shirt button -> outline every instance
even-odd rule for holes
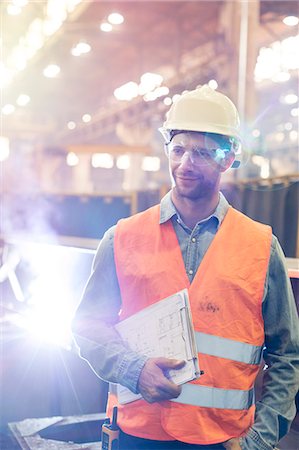
[[[194,243],[196,242],[196,238],[193,237],[192,240],[193,244]]]
[[[193,274],[193,270],[191,269],[187,272],[191,275]]]

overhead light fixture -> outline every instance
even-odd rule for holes
[[[7,13],[10,15],[18,15],[22,12],[22,8],[20,6],[13,4],[8,4],[7,7]]]
[[[61,69],[60,68],[58,65],[54,64],[49,64],[43,71],[43,75],[48,78],[54,78],[59,74]]]
[[[139,95],[143,97],[145,101],[151,101],[161,96],[168,95],[169,91],[168,87],[160,85],[163,81],[163,78],[160,74],[147,72],[140,77],[140,83],[138,84],[135,82],[131,81],[121,86],[114,91],[114,96],[119,100],[124,100],[131,101]]]
[[[111,13],[108,17],[108,22],[109,22],[113,25],[118,25],[123,23],[124,21],[124,17],[119,13]]]
[[[3,106],[1,110],[3,115],[8,115],[12,114],[15,110],[15,106],[11,104],[7,104]]]
[[[69,121],[67,124],[68,129],[72,130],[76,128],[76,123],[73,121]]]
[[[91,115],[89,114],[84,114],[82,117],[82,121],[85,123],[87,123],[91,121]]]
[[[130,166],[130,159],[129,155],[122,155],[118,156],[116,163],[117,168],[121,170],[125,170],[129,168]]]
[[[293,70],[297,70],[299,67],[299,35],[295,36],[292,36],[281,41],[274,42],[268,47],[263,47],[260,49],[255,68],[255,81],[259,82],[266,80],[285,81],[288,76],[287,73]]]
[[[271,78],[273,82],[281,83],[285,82],[289,80],[291,76],[289,72],[280,72],[276,74]]]
[[[289,93],[281,97],[281,102],[288,105],[292,105],[298,102],[298,96],[296,94],[292,93]]]
[[[172,103],[172,99],[169,97],[165,97],[163,101],[163,102],[166,106],[170,106]]]
[[[218,84],[216,80],[212,79],[208,82],[208,85],[211,89],[216,90],[218,88]]]
[[[160,170],[160,158],[156,156],[145,156],[142,161],[142,170],[145,171],[155,172]]]
[[[113,28],[111,24],[107,22],[102,22],[104,23],[101,23],[100,27],[101,31],[105,32],[109,32],[112,31]]]
[[[291,111],[291,116],[294,117],[298,117],[299,115],[299,108],[292,108]]]
[[[102,168],[109,169],[113,168],[114,164],[113,156],[111,154],[107,153],[96,153],[92,155],[91,162],[92,167],[97,168]]]
[[[291,122],[288,122],[284,124],[284,129],[288,131],[292,130],[293,126]]]
[[[260,134],[261,134],[259,129],[254,129],[252,132],[252,136],[256,138],[260,136]]]
[[[71,49],[71,54],[74,56],[81,56],[82,54],[86,54],[90,52],[91,48],[91,47],[88,43],[84,42],[79,42],[78,44]]]
[[[69,152],[66,159],[67,165],[72,167],[78,165],[79,161],[79,157],[73,152]]]
[[[23,7],[27,5],[28,4],[28,0],[12,0],[12,4],[17,5],[15,6]]]
[[[17,102],[18,106],[26,106],[30,101],[30,97],[26,94],[20,94],[18,98],[17,99],[16,104]]]
[[[139,95],[144,95],[152,91],[161,85],[163,81],[163,76],[160,76],[162,75],[156,73],[146,72],[140,78],[139,91]]]
[[[290,130],[289,137],[291,141],[297,141],[298,143],[298,131],[296,130],[292,130],[291,132]]]
[[[143,97],[144,100],[147,101],[153,101],[160,97],[165,96],[168,94],[169,94],[169,88],[165,86],[161,86],[150,92],[146,93]]]
[[[288,26],[294,26],[298,25],[299,21],[299,18],[296,16],[287,16],[283,19],[283,23]]]
[[[138,96],[139,89],[138,84],[132,81],[127,83],[114,90],[114,96],[115,96],[117,100],[129,101]]]

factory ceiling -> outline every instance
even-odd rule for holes
[[[41,1],[7,0],[1,2],[1,35],[2,61],[0,69],[0,80],[2,74],[2,96],[1,100],[2,116],[1,134],[13,140],[27,141],[44,146],[84,144],[116,143],[127,140],[122,128],[140,127],[139,137],[142,141],[143,131],[162,120],[167,109],[165,98],[169,98],[185,89],[191,89],[212,79],[217,80],[220,89],[228,93],[237,101],[237,95],[239,70],[241,21],[244,13],[238,1],[107,1]],[[248,34],[248,48],[254,46],[256,51],[263,47],[297,34],[299,28],[286,26],[282,21],[286,16],[298,16],[298,5],[297,1],[248,1],[248,9],[254,7],[258,15]],[[115,89],[131,81],[138,84],[144,73],[155,73],[164,77],[160,85],[168,88],[170,92],[152,101],[145,101],[143,96],[139,95],[130,101],[117,100],[114,95]],[[265,101],[269,101],[273,95],[280,95],[281,84],[272,83],[270,91],[265,84]],[[56,77],[43,76],[44,69],[51,64],[59,66],[60,70]],[[123,23],[112,25],[108,20],[109,14],[116,12],[123,16]],[[293,71],[290,83],[296,89],[298,80]],[[63,4],[72,4],[67,13],[61,9]],[[112,31],[102,31],[104,22]],[[80,53],[80,48],[83,53],[78,57],[71,53]],[[35,38],[30,37],[29,32],[35,32]],[[30,50],[30,41],[36,49]],[[19,71],[12,65],[18,63]]]

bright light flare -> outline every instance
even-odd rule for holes
[[[102,22],[104,23],[101,23],[100,27],[101,31],[106,32],[111,32],[113,28],[111,24],[107,22]]]
[[[108,17],[108,22],[109,22],[113,25],[119,25],[123,23],[124,21],[124,17],[119,13],[111,13]]]
[[[125,170],[129,168],[130,166],[130,159],[129,155],[120,155],[117,159],[116,164],[117,168],[121,170]]]
[[[44,340],[67,347],[71,341],[71,322],[73,315],[73,307],[74,287],[70,286],[69,279],[69,273],[74,262],[73,255],[66,253],[62,253],[57,259],[57,250],[49,245],[39,245],[30,247],[30,259],[28,259],[28,253],[26,253],[31,274],[34,274],[34,278],[28,286],[28,308],[24,317],[23,326],[40,340]]]
[[[55,64],[49,64],[43,71],[43,75],[48,78],[53,78],[57,77],[61,70],[59,66]]]
[[[26,106],[30,101],[30,97],[26,94],[20,94],[19,97],[18,96],[16,103],[17,101],[18,106]]]
[[[145,171],[155,172],[160,170],[160,158],[156,156],[146,156],[143,158],[142,165],[142,170]]]
[[[73,152],[69,152],[67,155],[66,161],[67,165],[73,167],[78,165],[79,163],[79,157]]]
[[[105,153],[96,153],[92,155],[91,163],[93,168],[104,168],[108,169],[113,168],[114,164],[113,156],[111,154]]]
[[[294,26],[298,25],[299,21],[299,18],[295,16],[288,16],[283,19],[283,23],[288,26]]]

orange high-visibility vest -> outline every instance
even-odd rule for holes
[[[160,206],[156,206],[119,222],[116,229],[114,245],[116,267],[122,299],[121,320],[158,301],[188,287],[192,315],[196,338],[200,368],[205,373],[197,380],[183,385],[182,393],[177,399],[150,404],[141,399],[125,405],[119,405],[115,395],[109,394],[108,409],[109,416],[113,406],[118,405],[118,422],[123,431],[134,436],[157,440],[175,440],[196,444],[210,444],[222,442],[245,433],[252,424],[254,416],[254,382],[259,370],[264,340],[264,327],[262,313],[262,301],[271,245],[271,228],[254,221],[234,209],[230,208],[203,259],[191,284],[187,276],[179,244],[171,220],[159,225]]]

